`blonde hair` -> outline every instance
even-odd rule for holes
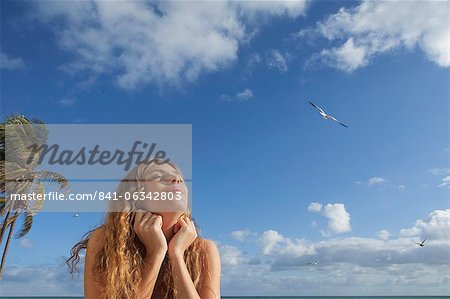
[[[103,224],[99,226],[104,228],[104,241],[101,248],[95,257],[93,270],[94,277],[104,288],[102,298],[106,299],[127,298],[136,298],[138,294],[138,287],[142,279],[142,272],[144,265],[145,247],[134,232],[132,223],[134,219],[134,206],[127,200],[110,201],[109,211],[105,215]],[[191,205],[189,204],[185,214],[194,221],[198,236],[184,253],[184,258],[187,268],[195,287],[199,290],[204,270],[210,271],[206,269],[204,243],[200,235],[200,230],[196,222],[191,216]],[[150,170],[152,163],[163,160],[153,159],[141,163],[132,169],[120,183],[117,189],[118,195],[135,190],[143,190],[143,184],[142,180]],[[166,253],[155,284],[154,293],[158,290],[163,290],[164,299],[175,298],[177,291],[174,286],[170,262]],[[98,227],[84,234],[82,240],[71,248],[71,256],[65,261],[73,275],[76,265],[80,259],[79,251],[86,249],[90,236]],[[180,170],[173,162],[166,162],[173,167],[181,174]]]

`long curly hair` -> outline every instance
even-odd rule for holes
[[[102,298],[107,299],[128,298],[137,298],[139,285],[142,280],[142,272],[144,265],[145,247],[133,230],[134,210],[133,200],[114,200],[109,203],[108,210],[100,226],[89,231],[83,236],[81,241],[75,244],[70,251],[71,255],[66,261],[72,275],[75,270],[79,272],[75,265],[81,260],[80,251],[87,248],[87,244],[91,235],[97,228],[104,227],[104,241],[101,248],[95,257],[93,271],[94,279],[104,286]],[[191,216],[191,203],[189,202],[186,214],[194,222],[198,236],[184,253],[184,259],[191,278],[197,290],[202,286],[200,278],[204,275],[203,271],[209,272],[205,264],[204,243],[200,235],[200,228]],[[142,191],[144,187],[142,180],[150,170],[154,162],[162,163],[161,159],[152,159],[139,164],[130,171],[125,178],[121,180],[117,189],[117,195],[132,191]],[[154,292],[162,293],[163,299],[176,298],[177,291],[174,286],[171,265],[167,253],[161,266],[155,285]],[[181,170],[173,163],[169,161],[168,163],[181,174]]]

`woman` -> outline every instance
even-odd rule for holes
[[[101,226],[87,233],[83,239],[72,248],[70,257],[67,261],[72,273],[80,259],[79,252],[86,247],[84,278],[84,286],[85,298],[162,298],[178,298],[182,299],[197,298],[220,298],[220,278],[221,264],[219,252],[215,243],[199,236],[199,230],[192,218],[187,188],[180,170],[175,164],[156,159],[137,164],[120,183],[117,189],[117,200],[111,201],[108,211]],[[158,201],[149,199],[133,200],[133,194],[161,195]],[[161,200],[163,193],[172,199]]]

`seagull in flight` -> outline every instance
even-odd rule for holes
[[[307,265],[311,265],[315,266],[319,264],[321,262],[319,261],[313,261],[306,264]]]
[[[415,243],[421,247],[424,247],[424,244],[426,240],[425,238],[421,243],[417,243],[417,242]]]
[[[75,217],[79,217],[79,213],[74,213],[73,215],[73,219]]]
[[[310,104],[317,109],[318,109],[320,114],[322,115],[323,119],[327,119],[329,118],[334,121],[347,128],[348,128],[348,126],[340,122],[335,118],[333,116],[329,115],[328,114],[324,112],[325,111],[311,102],[309,101]]]

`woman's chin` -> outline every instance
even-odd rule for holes
[[[171,202],[167,203],[150,203],[141,205],[141,209],[143,209],[147,211],[150,211],[156,214],[160,213],[161,212],[170,212],[174,213],[178,212],[183,213],[187,211],[188,209],[186,203],[182,202]]]

